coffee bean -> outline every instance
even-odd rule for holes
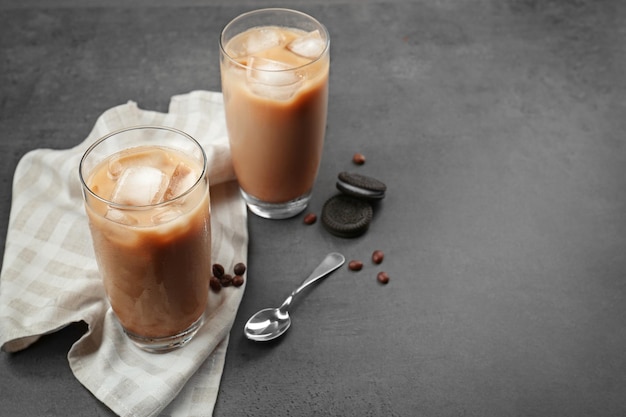
[[[358,165],[363,165],[365,162],[365,157],[363,154],[356,152],[353,156],[353,160],[352,158],[353,163],[357,164]]]
[[[317,215],[314,213],[309,213],[304,217],[303,222],[308,225],[311,225],[315,223],[317,219]]]
[[[232,280],[232,285],[236,287],[240,287],[244,283],[244,279],[243,276],[239,275],[235,275]]]
[[[237,263],[234,267],[234,271],[235,275],[242,275],[244,274],[246,270],[246,266],[245,264],[240,262],[241,263]]]
[[[360,261],[356,260],[351,260],[348,265],[348,268],[353,271],[359,271],[362,269],[363,265],[364,264]]]
[[[222,286],[220,281],[217,277],[213,276],[210,279],[210,287],[215,293],[219,293],[221,290]]]
[[[390,278],[388,274],[386,272],[382,271],[377,274],[377,278],[378,282],[382,284],[386,284],[389,282]]]
[[[384,258],[384,254],[383,251],[379,250],[375,250],[372,255],[372,261],[376,264],[381,264]]]
[[[225,271],[223,266],[221,264],[217,263],[215,263],[214,265],[213,263],[212,270],[213,276],[215,276],[217,278],[221,278],[224,274]]]
[[[229,287],[232,283],[233,278],[232,275],[228,274],[223,274],[219,279],[220,282],[223,287]]]

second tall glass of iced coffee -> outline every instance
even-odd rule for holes
[[[304,210],[309,202],[321,159],[325,134],[328,98],[329,52],[329,35],[325,27],[315,19],[301,12],[284,9],[262,9],[240,15],[229,23],[222,32],[220,40],[221,74],[227,124],[233,163],[242,194],[252,212],[264,218],[278,219],[292,217]]]

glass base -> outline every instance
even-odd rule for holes
[[[165,353],[179,348],[188,343],[202,326],[204,318],[203,315],[198,319],[192,325],[182,332],[175,335],[157,338],[141,336],[131,332],[123,328],[124,332],[133,343],[142,350],[152,353]]]
[[[251,212],[263,218],[272,219],[284,219],[293,217],[305,210],[311,198],[311,194],[310,192],[296,199],[283,203],[270,203],[264,202],[248,194],[240,188],[240,191]]]

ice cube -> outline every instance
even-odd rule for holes
[[[291,67],[285,63],[268,59],[256,57],[251,57],[248,64],[248,79],[252,81],[274,86],[290,85],[297,82],[301,79],[295,71],[290,71]]]
[[[128,212],[121,210],[113,208],[109,208],[104,217],[114,222],[129,226],[136,225],[139,223],[138,219],[134,217]]]
[[[119,177],[112,195],[111,200],[115,203],[136,206],[141,206],[155,204],[161,201],[167,186],[168,177],[159,169],[147,166],[132,166],[125,169]]]
[[[197,176],[195,171],[184,163],[180,162],[175,169],[170,179],[164,195],[164,201],[170,200],[182,194],[191,188],[195,183],[197,179]]]
[[[287,47],[293,53],[306,58],[315,59],[321,55],[326,45],[320,34],[319,30],[315,30],[295,39],[288,44]]]
[[[173,207],[171,206],[154,214],[151,218],[153,224],[156,225],[163,224],[171,221],[185,213],[179,208]]]
[[[114,180],[118,178],[121,173],[127,168],[134,165],[157,167],[164,166],[168,163],[169,157],[166,151],[154,148],[147,151],[145,150],[141,150],[131,149],[123,151],[113,156],[108,163],[108,174],[109,178]]]
[[[246,55],[253,55],[280,45],[284,42],[285,38],[282,32],[276,28],[268,27],[270,28],[262,28],[250,33],[246,40],[244,49]]]
[[[251,57],[248,63],[247,76],[248,85],[254,93],[269,98],[280,100],[287,100],[292,97],[304,81],[301,75],[295,71],[287,64],[277,61],[256,57]]]

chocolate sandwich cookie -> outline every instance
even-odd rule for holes
[[[327,200],[322,209],[322,222],[327,230],[334,235],[347,238],[356,237],[364,233],[368,228],[373,216],[373,210],[371,204],[366,201],[362,200],[343,194],[338,194]]]
[[[384,183],[374,178],[356,173],[346,172],[340,172],[338,175],[338,180],[336,184],[337,189],[344,193],[358,198],[370,200],[379,200],[385,197],[385,193],[387,188]]]

